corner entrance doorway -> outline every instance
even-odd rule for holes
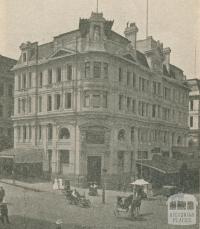
[[[87,181],[90,182],[97,182],[99,185],[101,182],[101,156],[88,156],[87,159]]]

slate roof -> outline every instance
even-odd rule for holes
[[[38,49],[38,58],[40,59],[45,58],[49,56],[53,53],[54,49],[54,43],[52,42],[50,42],[39,46]]]
[[[178,173],[183,163],[186,163],[188,168],[188,170],[195,170],[200,168],[200,159],[185,159],[179,160],[172,158],[165,157],[158,155],[154,155],[152,160],[143,160],[142,163],[140,159],[139,161],[138,159],[137,164],[141,164],[144,166],[146,166],[154,169],[166,174],[173,173]]]

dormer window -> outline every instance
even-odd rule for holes
[[[25,62],[27,61],[27,53],[25,51],[22,55],[22,59],[24,63]]]

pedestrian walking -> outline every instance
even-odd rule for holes
[[[62,219],[58,219],[56,222],[56,229],[61,229],[62,223],[63,225]]]
[[[8,215],[8,210],[7,203],[1,203],[0,206],[1,220],[2,223],[5,224],[5,221],[8,225],[10,223]]]
[[[5,191],[1,185],[0,190],[0,203],[2,203],[5,196]]]

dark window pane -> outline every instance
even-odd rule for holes
[[[101,76],[101,62],[94,62],[94,78],[100,78]]]
[[[67,65],[67,80],[70,80],[68,81],[72,80],[72,65]]]
[[[65,107],[66,109],[70,109],[72,106],[72,97],[71,93],[66,93],[65,96]]]
[[[85,65],[85,78],[90,78],[90,62],[86,62]]]
[[[48,84],[52,84],[52,69],[49,69],[48,72]]]
[[[108,63],[103,63],[103,72],[104,78],[108,78]]]
[[[69,150],[60,150],[60,162],[65,164],[69,164],[70,161],[69,156]]]
[[[59,66],[57,69],[57,82],[61,82],[61,68]]]

